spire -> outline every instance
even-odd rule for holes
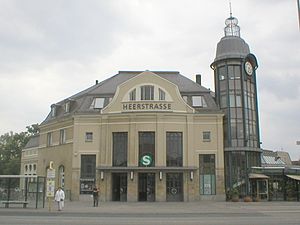
[[[224,29],[225,36],[233,36],[240,37],[240,27],[236,24],[238,24],[238,22],[237,18],[233,17],[232,14],[232,10],[231,3],[229,0],[230,13],[230,17],[225,20],[225,23],[226,27]]]

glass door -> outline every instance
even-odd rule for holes
[[[167,201],[183,201],[183,174],[181,173],[167,173],[166,176],[166,185]]]
[[[112,176],[112,201],[127,201],[127,173],[113,173]]]
[[[139,194],[138,199],[140,201],[147,201],[151,202],[155,201],[155,174],[153,173],[139,173],[139,185],[138,190]]]

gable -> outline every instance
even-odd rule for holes
[[[170,112],[193,113],[194,109],[188,105],[186,103],[182,98],[179,91],[178,87],[174,84],[150,71],[145,71],[119,85],[112,100],[102,111],[103,114],[108,113],[142,112]]]

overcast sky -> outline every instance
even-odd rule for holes
[[[101,81],[116,74],[120,70],[177,71],[195,81],[195,74],[202,74],[202,85],[214,91],[213,74],[210,65],[215,57],[216,45],[223,36],[224,20],[229,17],[229,0],[221,0],[93,0],[51,0],[47,1],[35,0],[0,0],[0,135],[10,131],[17,132],[26,131],[26,126],[43,121],[49,112],[51,105],[93,85],[97,79]],[[263,148],[267,149],[288,151],[294,160],[300,159],[300,147],[295,144],[300,138],[300,38],[297,10],[297,0],[231,0],[233,15],[238,18],[241,29],[241,37],[249,44],[251,52],[256,55],[259,65],[257,73],[261,138]]]

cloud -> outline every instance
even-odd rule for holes
[[[49,113],[50,105],[74,94],[94,84],[95,79],[101,81],[115,74],[120,70],[175,70],[195,81],[195,74],[202,74],[202,84],[206,87],[214,89],[213,72],[210,66],[214,59],[217,44],[223,36],[224,21],[229,15],[229,3],[217,0],[204,2],[195,0],[180,1],[176,0],[90,0],[86,1],[74,0],[53,0],[49,1],[29,0],[2,0],[0,6],[0,95],[5,97],[0,98],[0,134],[12,130],[17,132],[24,130],[27,125],[41,122]],[[300,45],[296,1],[264,0],[242,0],[232,2],[233,16],[238,18],[241,29],[241,37],[249,44],[251,51],[257,56],[259,64],[257,75],[262,140],[264,148],[283,149],[289,151],[295,160],[299,158],[299,146],[295,146],[295,141],[300,139],[299,122],[299,85]]]

